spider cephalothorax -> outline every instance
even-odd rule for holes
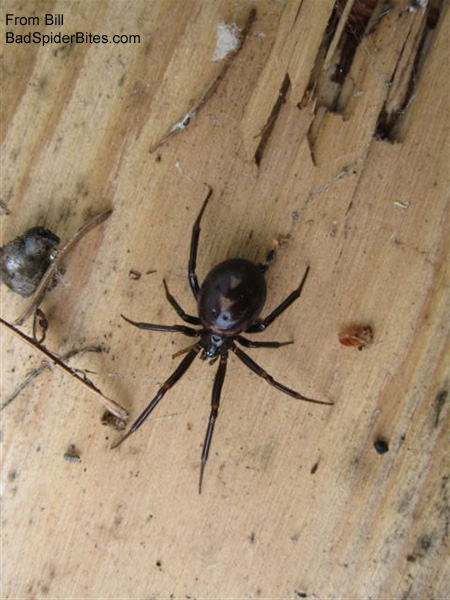
[[[126,321],[139,328],[156,331],[179,332],[185,335],[198,338],[197,342],[177,354],[186,354],[180,364],[159,390],[154,398],[125,435],[112,447],[116,447],[140,427],[165,394],[184,374],[197,356],[212,363],[220,358],[212,393],[211,411],[202,452],[199,491],[201,490],[204,469],[208,456],[215,423],[218,413],[221,391],[225,377],[228,355],[230,350],[251,370],[279,390],[295,398],[320,404],[333,404],[330,402],[308,398],[276,381],[236,344],[249,348],[278,348],[293,342],[253,341],[242,336],[241,333],[255,333],[263,331],[287,308],[299,297],[309,271],[308,266],[299,286],[274,310],[265,318],[259,319],[266,297],[266,286],[263,268],[245,259],[239,258],[231,259],[218,264],[206,276],[200,288],[195,270],[201,218],[212,193],[210,189],[194,225],[192,233],[188,273],[189,283],[198,305],[198,317],[186,314],[169,291],[165,280],[164,283],[167,299],[180,317],[189,324],[200,326],[199,330],[183,325],[170,326],[136,322],[124,317]]]
[[[203,360],[211,359],[211,365],[221,355],[228,351],[230,348],[230,339],[209,331],[205,331],[201,336],[198,343],[201,348],[200,358]]]

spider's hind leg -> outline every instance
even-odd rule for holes
[[[200,346],[196,345],[184,358],[175,370],[160,388],[154,398],[132,425],[129,431],[112,446],[113,449],[120,445],[141,426],[150,414],[155,408],[166,393],[170,389],[174,386],[191,365],[200,350]]]
[[[212,395],[211,406],[211,410],[203,448],[201,460],[201,465],[199,485],[199,494],[201,494],[203,477],[205,467],[208,457],[212,439],[215,424],[218,414],[221,392],[226,372],[228,354],[226,352],[220,356],[220,362],[219,367],[216,373]]]
[[[246,333],[257,333],[263,331],[281,314],[296,300],[300,297],[302,290],[307,278],[310,269],[309,265],[304,274],[299,286],[277,307],[269,314],[266,318],[259,320],[247,329]]]
[[[231,349],[242,362],[253,372],[267,381],[271,385],[280,391],[295,398],[309,402],[326,405],[332,405],[334,402],[309,398],[286,386],[277,381],[261,367],[249,356],[239,348],[236,346],[232,346]]]
[[[279,348],[283,346],[293,344],[293,341],[282,342],[272,341],[256,341],[250,340],[239,335],[235,338],[241,345],[247,348]]]

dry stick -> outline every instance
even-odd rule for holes
[[[32,296],[26,308],[20,317],[15,321],[15,325],[21,325],[30,317],[34,310],[42,301],[48,287],[58,270],[58,268],[66,256],[78,242],[83,237],[94,228],[108,219],[113,211],[109,210],[94,217],[87,223],[77,231],[74,235],[64,246],[58,253],[53,261],[45,273],[36,290]]]
[[[110,412],[119,418],[126,420],[128,417],[128,412],[113,400],[107,397],[90,381],[85,379],[77,374],[75,370],[68,366],[60,359],[44,346],[39,344],[32,338],[28,336],[16,328],[11,324],[0,317],[0,323],[11,331],[51,361],[56,366],[73,377],[85,386],[92,392],[96,394],[96,399]]]
[[[172,125],[164,136],[150,148],[149,152],[152,153],[176,133],[184,130],[206,104],[216,91],[218,86],[225,76],[233,61],[242,48],[254,21],[256,17],[256,9],[251,9],[245,25],[240,34],[240,45],[225,62],[221,71],[197,103],[192,106],[179,121]]]

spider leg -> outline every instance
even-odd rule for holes
[[[286,299],[265,318],[256,322],[247,329],[246,333],[255,333],[263,331],[283,312],[296,300],[300,297],[302,290],[307,278],[310,268],[308,265],[299,287],[294,290]]]
[[[190,350],[190,351],[181,362],[172,374],[161,387],[154,398],[133,424],[128,432],[111,447],[116,448],[121,444],[133,433],[140,427],[157,405],[169,389],[173,387],[182,376],[188,369],[196,357],[200,349],[200,345]]]
[[[163,279],[163,283],[165,288],[166,296],[167,299],[171,305],[175,310],[180,317],[186,322],[191,324],[198,325],[200,324],[200,318],[186,314],[172,294],[169,291],[168,286],[165,279]]]
[[[201,330],[196,330],[192,328],[186,326],[180,325],[175,325],[171,326],[165,325],[153,324],[142,322],[136,322],[128,318],[121,314],[122,318],[129,323],[140,329],[156,331],[167,332],[178,332],[188,336],[193,337],[200,335]]]
[[[219,367],[216,373],[212,395],[211,406],[211,410],[208,425],[204,442],[201,460],[201,466],[199,484],[199,494],[201,494],[203,477],[205,467],[208,457],[215,424],[218,414],[221,392],[226,372],[228,354],[226,352],[220,356],[220,362]]]
[[[186,353],[197,345],[198,342],[194,342],[194,343],[178,351],[172,355],[172,359],[173,359],[181,355]]]
[[[329,401],[318,400],[306,397],[276,381],[249,356],[237,347],[232,345],[231,349],[242,362],[251,370],[259,376],[266,380],[269,384],[273,386],[277,389],[295,398],[314,403],[328,405],[332,405],[333,403]]]
[[[188,278],[190,286],[195,298],[196,298],[197,300],[200,288],[198,282],[197,276],[195,272],[196,268],[196,261],[200,230],[200,222],[204,211],[213,191],[211,187],[207,186],[209,189],[208,193],[193,227],[191,239],[190,256],[188,266]]]
[[[263,341],[261,342],[250,340],[241,336],[237,336],[236,339],[241,345],[247,348],[263,348],[261,347],[270,348],[278,348],[287,345],[293,344],[292,341],[283,342],[271,341]]]

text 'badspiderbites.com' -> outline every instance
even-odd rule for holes
[[[105,34],[93,34],[89,32],[82,32],[78,31],[74,33],[65,34],[60,31],[43,33],[39,31],[23,31],[23,27],[37,27],[41,25],[48,27],[54,26],[59,27],[63,27],[64,23],[64,15],[60,13],[58,14],[46,14],[42,17],[32,16],[18,16],[10,13],[5,15],[6,26],[15,27],[15,30],[6,31],[6,44],[39,44],[43,46],[50,44],[82,44],[86,43],[97,44],[126,44],[130,43],[135,44],[140,44],[140,36],[136,34],[117,34],[112,36]]]

